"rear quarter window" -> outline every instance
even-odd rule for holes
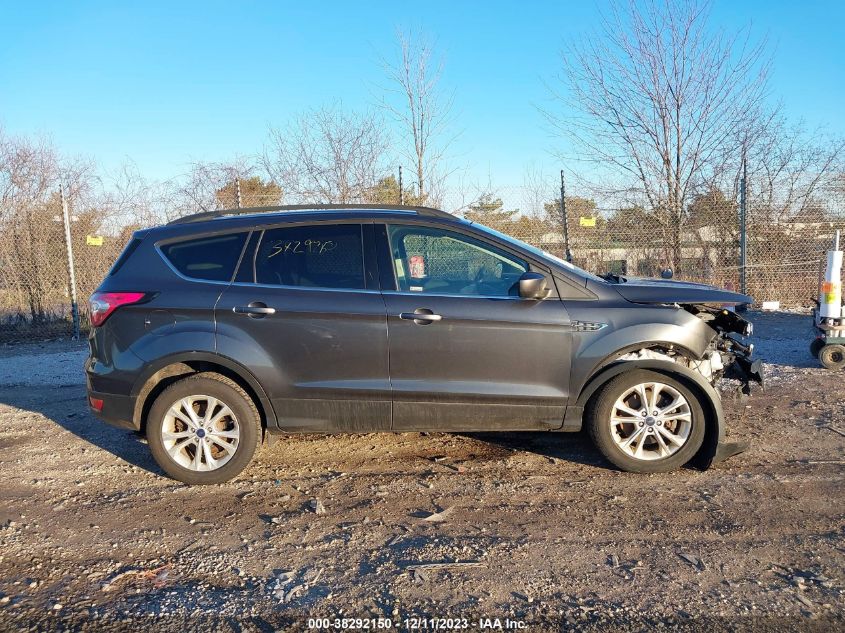
[[[142,242],[142,239],[138,237],[133,237],[127,244],[117,259],[112,266],[109,272],[109,276],[115,275],[129,259]]]
[[[226,282],[231,280],[248,234],[242,232],[237,234],[218,235],[168,243],[160,247],[162,254],[177,271],[187,277],[195,279]]]

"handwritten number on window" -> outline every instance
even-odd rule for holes
[[[272,250],[267,259],[269,259],[279,254],[284,253],[301,254],[312,253],[321,254],[333,251],[337,248],[337,243],[331,240],[327,240],[323,241],[314,239],[308,239],[304,240],[278,241],[271,245]]]

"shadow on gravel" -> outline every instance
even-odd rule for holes
[[[163,474],[153,459],[146,445],[136,433],[110,426],[98,420],[88,411],[85,387],[80,385],[53,386],[4,386],[0,395],[0,402],[19,409],[39,413],[48,418],[51,422],[93,445],[108,452],[130,464],[158,475]],[[36,429],[39,434],[48,433],[52,430],[48,427]]]
[[[456,434],[462,436],[486,443],[509,453],[519,451],[531,452],[552,460],[559,460],[609,469],[614,468],[605,461],[594,447],[585,433],[522,432],[481,432],[479,433],[464,433]]]

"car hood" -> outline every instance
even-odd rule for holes
[[[612,286],[626,300],[636,303],[667,303],[690,304],[749,304],[753,302],[752,297],[710,285],[692,282],[660,279],[634,278],[628,278],[622,282]]]

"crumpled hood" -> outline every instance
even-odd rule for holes
[[[631,302],[638,303],[716,304],[749,304],[753,302],[752,297],[710,285],[692,282],[672,280],[640,278],[629,278],[623,283],[619,283],[612,286],[622,297]]]

